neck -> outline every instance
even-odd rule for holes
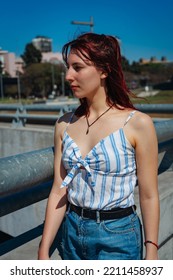
[[[100,114],[105,110],[110,107],[107,103],[106,101],[106,97],[102,98],[104,97],[94,100],[94,98],[91,102],[91,100],[87,100],[87,102],[89,110],[89,115],[91,115],[96,116]]]
[[[111,106],[105,108],[107,109],[105,110],[100,114],[97,116],[95,120],[90,123],[89,124],[88,116],[86,116],[87,128],[86,134],[90,133],[89,132],[90,127],[94,124],[102,117],[113,107]]]
[[[107,97],[105,87],[103,86],[101,86],[97,91],[93,92],[88,96],[86,100],[87,100],[88,108],[89,106],[89,111],[92,110],[97,112],[100,111],[105,108],[105,104],[107,107],[107,103],[106,101]]]

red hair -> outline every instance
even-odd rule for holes
[[[120,107],[126,108],[130,108],[135,109],[130,99],[130,96],[135,96],[127,87],[125,81],[122,69],[120,48],[118,40],[115,37],[107,35],[101,35],[93,33],[86,33],[81,35],[76,39],[64,45],[62,51],[63,59],[67,65],[68,54],[71,50],[76,51],[79,55],[81,54],[94,64],[93,65],[98,69],[101,70],[108,75],[106,78],[106,85],[107,103],[116,107],[120,109]],[[87,103],[85,98],[80,100],[81,104],[76,113],[79,115],[84,115],[88,113],[88,108]]]

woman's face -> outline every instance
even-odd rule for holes
[[[104,74],[93,65],[91,61],[87,60],[86,59],[81,53],[80,56],[75,52],[70,52],[69,56],[68,57],[68,69],[66,75],[66,79],[70,84],[72,90],[74,94],[77,98],[93,98],[93,97],[97,92],[101,90],[102,85],[101,80],[106,77],[105,76]]]

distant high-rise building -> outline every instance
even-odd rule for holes
[[[39,50],[42,52],[52,52],[52,39],[49,38],[45,36],[39,36],[35,37],[32,41],[32,44]]]

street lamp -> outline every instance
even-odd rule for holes
[[[3,80],[4,66],[2,61],[0,59],[0,78],[1,92],[1,96],[2,100],[4,97],[3,84]]]
[[[19,103],[21,103],[21,92],[20,79],[20,71],[17,70],[17,85],[18,95]]]
[[[0,77],[1,91],[1,98],[3,99],[4,98],[3,87],[3,77],[2,73],[0,73]]]
[[[62,91],[62,95],[65,96],[65,87],[64,76],[65,76],[64,72],[61,72],[61,83]]]
[[[52,81],[52,93],[54,91],[55,79],[54,66],[52,62],[51,67]]]
[[[75,21],[70,22],[73,24],[82,25],[89,25],[90,27],[90,32],[93,32],[93,29],[94,23],[92,15],[90,18],[90,22]]]

